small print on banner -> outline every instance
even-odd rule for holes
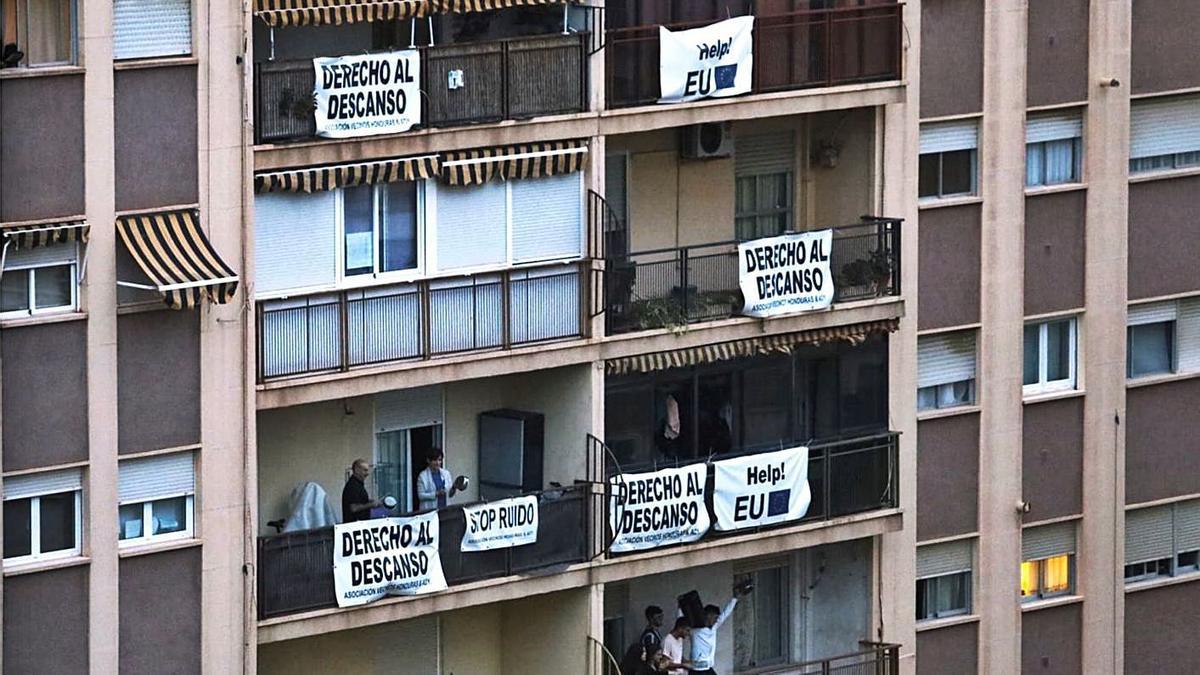
[[[730,19],[695,29],[674,32],[660,26],[660,65],[661,103],[687,102],[705,98],[729,97],[751,92],[753,70],[753,15]]]
[[[464,552],[483,551],[527,545],[537,541],[539,523],[538,497],[530,495],[462,508],[466,522],[460,550]]]
[[[654,472],[618,475],[610,479],[611,496],[609,500],[610,527],[614,538],[609,550],[616,552],[644,550],[677,543],[693,542],[703,537],[710,527],[709,513],[704,502],[707,466],[704,462],[680,468],[669,468]]]
[[[830,261],[833,239],[832,230],[790,234],[744,242],[738,245],[739,267],[739,281],[744,299],[743,315],[760,318],[828,308],[832,304],[835,290]]]
[[[436,511],[412,517],[383,518],[336,525],[334,529],[334,580],[336,597],[339,607],[362,605],[389,595],[417,595],[443,590],[447,587],[443,572],[438,548],[439,526],[438,515]]]
[[[377,54],[313,58],[316,79],[314,95],[316,130],[318,136],[332,138],[346,138],[403,132],[420,123],[420,57],[417,49]]]
[[[716,517],[716,529],[726,531],[750,528],[798,520],[807,512],[811,499],[810,487],[807,479],[808,459],[808,447],[799,447],[785,450],[717,461],[714,465],[715,474],[713,504]]]

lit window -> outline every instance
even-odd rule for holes
[[[1072,589],[1072,575],[1075,556],[1067,554],[1039,560],[1021,562],[1021,595],[1023,600],[1030,600],[1051,597],[1070,593]]]
[[[75,4],[70,0],[0,0],[0,68],[30,67],[71,64],[75,57],[74,40]]]
[[[16,249],[9,247],[0,279],[0,315],[7,318],[70,311],[77,308],[77,246],[73,243],[43,246],[27,249]]]
[[[191,538],[194,533],[194,466],[193,453],[185,452],[122,461],[119,466],[119,539],[122,546],[150,543],[165,540]]]
[[[1072,318],[1026,324],[1024,331],[1024,350],[1023,381],[1025,394],[1074,389],[1076,385],[1076,320]]]
[[[20,563],[75,556],[81,554],[82,528],[81,474],[77,469],[6,477],[4,483],[4,560],[6,564]]]

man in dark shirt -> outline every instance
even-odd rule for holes
[[[351,474],[344,487],[342,494],[342,514],[344,524],[369,519],[371,509],[381,505],[381,501],[371,499],[365,487],[365,481],[371,471],[365,459],[359,458],[352,463]]]
[[[655,605],[646,606],[645,613],[647,624],[640,637],[640,644],[646,651],[645,660],[649,661],[655,652],[661,650],[662,638],[659,631],[663,624],[663,610]]]

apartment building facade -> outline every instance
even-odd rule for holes
[[[672,609],[688,590],[722,605],[738,581],[756,585],[721,631],[718,672],[1044,672],[1189,671],[1186,641],[1152,619],[1186,614],[1195,560],[1187,424],[1195,333],[1187,206],[1193,197],[1197,70],[1186,65],[1189,11],[1178,2],[1073,2],[1071,11],[1013,0],[830,1],[404,0],[358,4],[271,0],[237,4],[1,0],[0,219],[5,241],[0,358],[4,514],[3,668],[15,672],[288,672],[515,673],[610,673],[640,632],[646,604]],[[338,594],[340,494],[358,457],[372,464],[368,492],[396,498],[395,518],[421,511],[444,589],[359,603]],[[743,317],[738,245],[789,233],[826,233],[833,292],[827,310]],[[664,103],[659,27],[679,32],[746,15],[755,18],[743,95]],[[722,468],[783,457],[804,475],[805,507],[747,527],[721,526],[717,486]],[[690,505],[712,522],[665,546],[633,541],[619,527],[634,510],[629,490],[663,476],[691,477]],[[521,497],[537,515],[536,538],[522,546],[476,552],[463,544],[471,505]],[[422,508],[417,476],[431,447],[470,484],[443,509]]]

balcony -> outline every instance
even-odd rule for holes
[[[753,93],[760,93],[900,79],[902,75],[902,4],[884,3],[861,7],[813,10],[756,17],[754,32],[754,52]],[[658,24],[611,28],[607,33],[608,109],[656,103],[660,95]],[[711,20],[661,24],[670,30],[683,30],[709,24]]]
[[[471,275],[257,302],[258,361],[256,378],[261,382],[300,375],[347,371],[356,367],[436,357],[474,351],[510,349],[519,346],[586,336],[587,324],[589,261],[560,265]]]
[[[439,554],[447,583],[450,587],[484,579],[553,572],[556,568],[589,559],[590,548],[587,486],[541,491],[538,504],[539,532],[537,542],[521,547],[481,552],[460,552],[460,545],[466,521],[461,505],[439,510]],[[336,607],[333,573],[334,531],[331,527],[260,537],[258,541],[258,617],[265,619],[306,611]]]
[[[588,33],[530,37],[420,48],[422,99],[421,119],[424,127],[442,127],[525,119],[545,115],[586,111],[588,98],[587,59]],[[255,142],[260,144],[315,138],[315,120],[312,108],[312,93],[315,87],[315,72],[311,59],[260,62],[255,66]],[[452,71],[463,71],[470,79],[465,86],[452,89],[447,75]]]
[[[604,301],[607,334],[612,335],[653,329],[675,327],[738,316],[743,306],[740,288],[736,240],[717,243],[642,251],[606,258]],[[900,221],[895,219],[872,219],[864,223],[834,228],[831,266],[835,279],[835,303],[900,295]]]

